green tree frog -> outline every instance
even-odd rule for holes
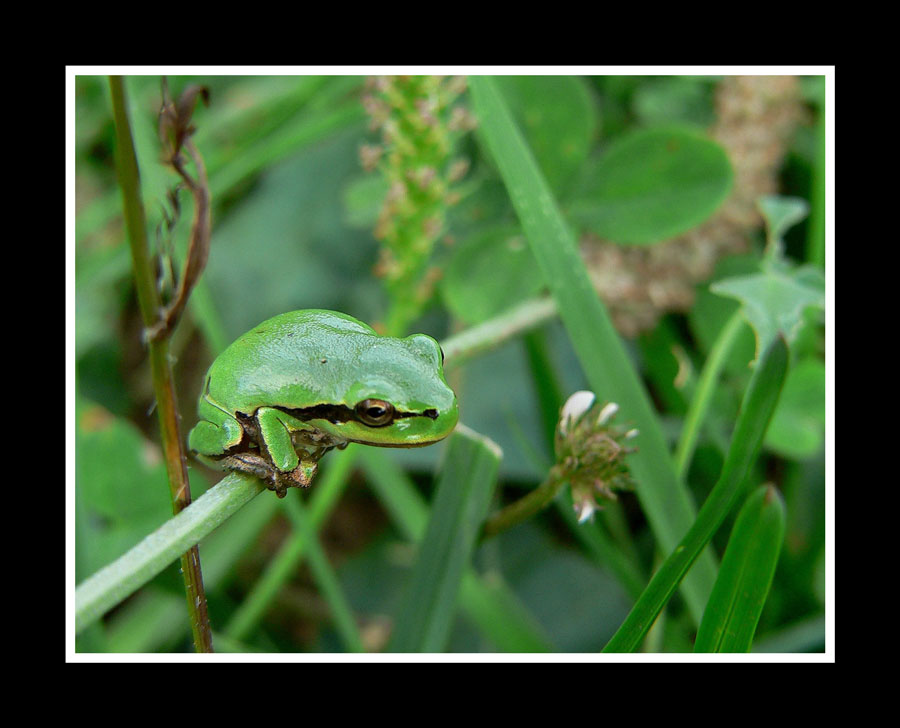
[[[350,442],[386,447],[415,447],[431,444],[448,436],[458,421],[457,398],[444,379],[442,350],[434,339],[421,333],[398,339],[377,334],[371,327],[346,314],[325,310],[299,310],[278,315],[260,324],[233,342],[209,367],[198,404],[199,421],[189,435],[189,446],[203,461],[223,469],[245,472],[259,477],[281,498],[289,487],[310,485],[322,455],[334,447],[342,449]]]

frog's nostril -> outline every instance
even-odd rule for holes
[[[424,416],[428,417],[433,420],[437,419],[438,413],[436,409],[428,409],[423,412]]]

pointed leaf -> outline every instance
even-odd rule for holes
[[[784,538],[785,526],[785,506],[777,490],[771,486],[763,486],[754,491],[747,499],[736,520],[720,569],[718,577],[698,632],[694,652],[749,652],[758,621],[769,592]]]

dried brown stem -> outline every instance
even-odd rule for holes
[[[137,294],[145,325],[148,329],[155,321],[160,307],[147,245],[145,212],[141,200],[139,174],[130,125],[126,109],[124,84],[121,76],[110,76],[110,86],[116,133],[116,164],[123,201],[124,216],[131,248]],[[178,513],[192,502],[179,424],[174,385],[168,354],[168,338],[148,339],[148,345],[154,390],[157,402],[163,446],[174,513]],[[198,548],[195,544],[189,551],[182,555],[181,563],[195,648],[199,652],[212,652],[212,642],[202,578]]]
[[[198,94],[207,102],[209,94],[204,87],[193,85],[184,90],[176,105],[169,99],[167,84],[163,83],[164,100],[159,123],[160,137],[165,148],[166,160],[180,176],[194,198],[194,215],[186,259],[175,298],[160,313],[159,320],[146,328],[147,341],[155,341],[168,337],[174,329],[183,312],[194,286],[200,278],[208,259],[211,231],[211,211],[209,187],[204,163],[200,154],[190,137],[194,130],[191,118]],[[185,167],[182,150],[186,150],[196,169],[196,179],[192,177]]]

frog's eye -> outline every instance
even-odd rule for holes
[[[362,422],[370,426],[377,427],[383,426],[388,424],[393,420],[394,414],[394,409],[392,405],[385,401],[377,399],[367,399],[358,403],[355,408],[357,416]]]

